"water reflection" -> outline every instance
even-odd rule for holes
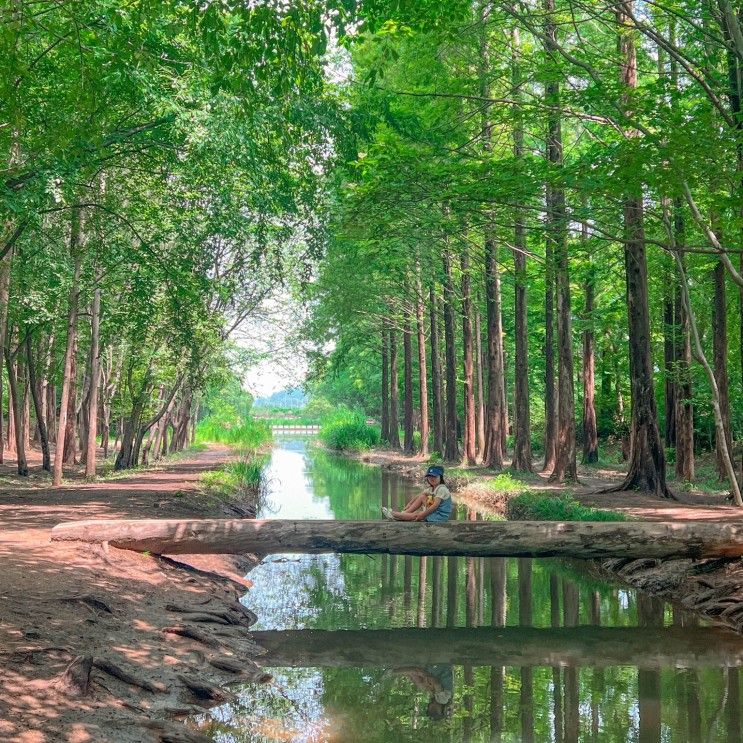
[[[250,574],[255,585],[244,601],[261,617],[256,640],[265,647],[275,682],[267,687],[243,687],[238,702],[212,712],[211,735],[218,741],[552,741],[563,743],[578,741],[741,741],[740,669],[743,664],[743,640],[726,630],[699,625],[692,617],[659,601],[591,577],[583,568],[545,560],[383,556],[324,555],[273,557]],[[377,518],[380,503],[399,508],[417,489],[384,472],[294,444],[276,449],[271,472],[275,516],[291,518]],[[460,510],[458,518],[478,519],[474,512]]]

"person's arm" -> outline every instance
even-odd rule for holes
[[[423,521],[429,515],[435,512],[442,503],[442,499],[438,497],[434,497],[432,505],[416,515],[416,521]]]

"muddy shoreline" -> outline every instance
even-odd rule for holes
[[[256,557],[197,556],[172,559],[96,545],[50,543],[49,530],[56,522],[84,517],[179,518],[234,517],[250,513],[250,503],[236,499],[227,502],[206,498],[197,485],[201,473],[218,467],[231,456],[225,448],[213,447],[207,452],[114,482],[70,483],[65,487],[0,493],[0,551],[4,569],[0,577],[0,636],[2,640],[0,681],[5,692],[0,700],[0,739],[24,743],[63,740],[70,743],[203,743],[209,739],[184,720],[231,699],[230,683],[269,680],[257,662],[263,651],[251,640],[249,630],[257,618],[238,601],[251,584],[243,577],[258,561]]]
[[[673,560],[643,559],[607,559],[591,562],[591,572],[600,577],[621,581],[632,587],[664,600],[711,622],[743,633],[743,559]],[[465,477],[455,475],[446,480],[459,501],[476,508],[482,507],[505,517],[507,500],[515,493],[499,493],[483,486],[484,479],[477,476]],[[411,481],[422,483],[426,463],[415,457],[403,457],[391,451],[377,450],[353,456],[364,463],[381,467]],[[637,518],[674,519],[674,510],[666,504],[659,504],[660,516],[650,513],[644,497],[641,501],[635,492],[622,493],[631,504],[628,508],[618,509],[604,503],[590,490],[585,493],[572,493],[579,501],[606,510],[626,513]],[[743,518],[727,507],[719,507],[720,514],[726,518]],[[708,520],[710,505],[698,513]],[[636,500],[640,503],[633,511],[633,506]]]

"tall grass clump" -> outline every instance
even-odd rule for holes
[[[380,432],[378,428],[367,424],[364,415],[360,412],[350,410],[346,408],[341,408],[322,418],[319,436],[320,440],[329,448],[340,451],[363,451],[378,445],[380,441]]]
[[[257,451],[271,441],[271,430],[268,423],[250,418],[232,418],[209,416],[198,423],[196,437],[198,442],[208,442],[221,443],[236,447],[245,451]]]
[[[627,517],[620,513],[606,511],[584,506],[568,495],[551,495],[534,492],[524,492],[509,499],[506,505],[506,515],[509,520],[579,521],[626,521]]]

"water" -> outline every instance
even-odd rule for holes
[[[590,575],[587,567],[543,560],[336,555],[269,557],[249,575],[254,584],[243,601],[258,614],[257,640],[269,650],[263,661],[275,678],[272,684],[241,686],[236,703],[212,710],[207,728],[215,741],[297,742],[500,741],[635,741],[646,742],[741,741],[741,675],[743,638],[718,628],[700,625],[694,618],[669,605]],[[421,489],[383,471],[315,449],[304,438],[277,441],[269,467],[270,495],[261,517],[378,519],[380,504],[400,505]],[[482,518],[459,507],[458,518]]]

